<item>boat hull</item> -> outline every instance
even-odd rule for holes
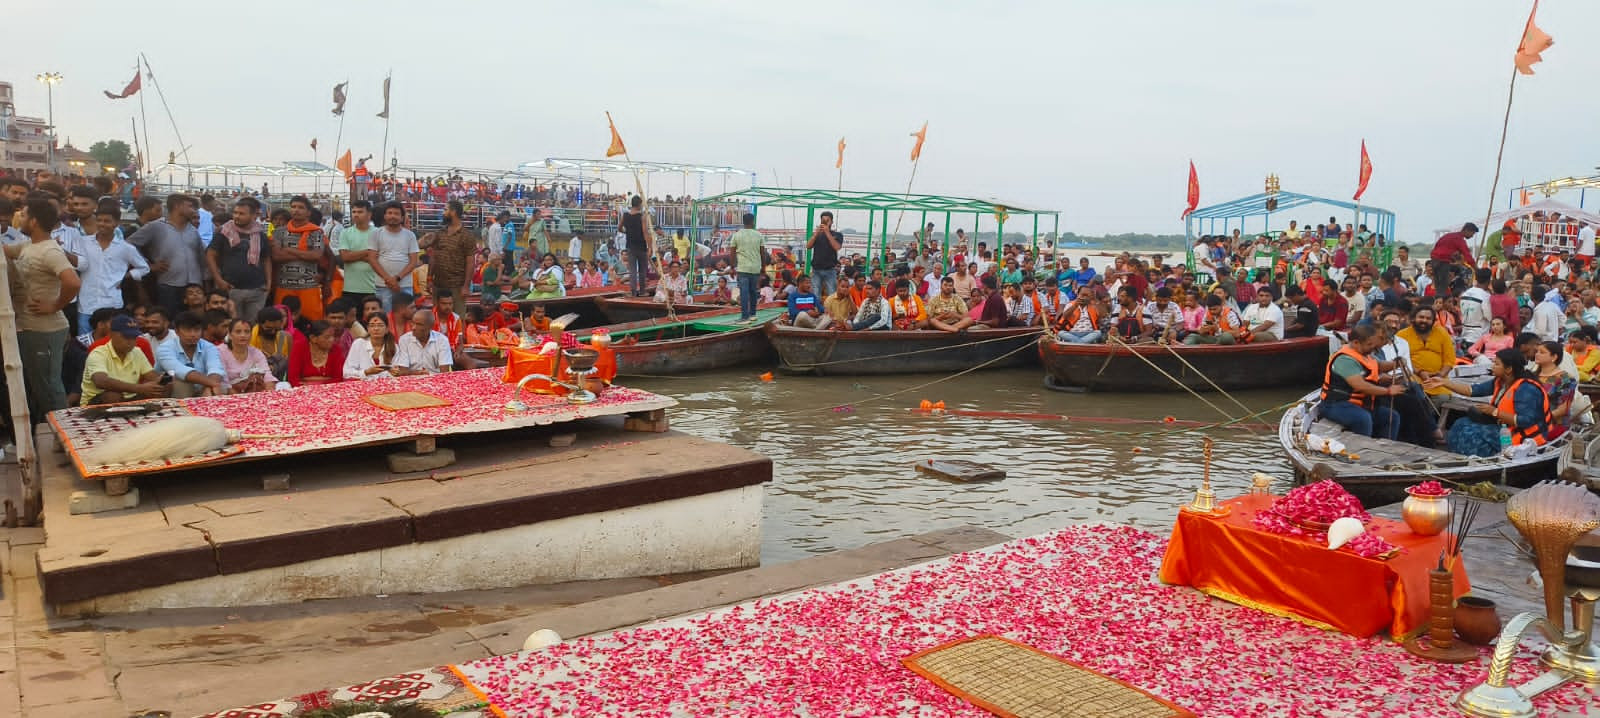
[[[945,372],[956,372],[980,367],[986,369],[1029,365],[1037,360],[1037,354],[1027,348],[1041,334],[1037,328],[974,330],[959,334],[932,330],[843,331],[806,329],[773,323],[767,326],[765,334],[780,358],[780,369],[786,372],[841,376]]]
[[[1143,344],[1133,345],[1064,343],[1048,337],[1040,340],[1038,353],[1046,373],[1046,387],[1068,390],[1092,390],[1126,392],[1177,392],[1186,388],[1198,391],[1297,386],[1320,382],[1329,356],[1329,343],[1324,336],[1239,345],[1177,345]]]
[[[1469,484],[1487,481],[1523,489],[1543,480],[1555,478],[1559,461],[1570,441],[1570,433],[1548,443],[1529,456],[1518,458],[1491,457],[1485,458],[1456,457],[1452,461],[1431,463],[1426,466],[1397,465],[1387,468],[1349,464],[1336,459],[1307,451],[1299,439],[1303,424],[1315,420],[1318,393],[1313,391],[1280,418],[1279,439],[1293,471],[1295,486],[1310,482],[1314,471],[1336,481],[1369,508],[1395,503],[1405,500],[1407,488],[1429,479]],[[1319,465],[1327,468],[1318,472]]]
[[[604,315],[606,324],[616,325],[665,317],[669,316],[668,305],[656,302],[649,298],[621,296],[609,296],[595,300],[598,310]],[[679,304],[672,307],[673,313],[680,317],[690,315],[731,310],[728,305],[704,304]]]
[[[751,326],[730,331],[692,336],[686,338],[654,341],[631,345],[613,345],[620,376],[676,375],[728,368],[759,362],[770,357],[773,351],[760,326]]]

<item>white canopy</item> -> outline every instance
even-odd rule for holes
[[[1495,213],[1490,216],[1489,227],[1480,228],[1483,232],[1491,233],[1504,226],[1507,221],[1521,218],[1542,211],[1547,215],[1557,213],[1564,217],[1587,222],[1594,226],[1600,227],[1600,215],[1580,208],[1550,199],[1545,199],[1527,205]],[[1446,233],[1460,231],[1461,223],[1455,226],[1435,231],[1436,237]],[[1465,221],[1478,222],[1477,218]]]

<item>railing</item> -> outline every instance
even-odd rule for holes
[[[1520,254],[1525,248],[1532,248],[1535,252],[1552,253],[1563,251],[1575,252],[1578,245],[1578,235],[1579,229],[1576,223],[1541,220],[1530,217],[1522,217],[1516,221],[1516,230],[1522,234],[1514,250]]]

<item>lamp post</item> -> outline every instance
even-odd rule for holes
[[[62,81],[63,77],[59,72],[47,72],[36,75],[36,79],[47,86],[47,128],[50,134],[47,146],[47,165],[51,171],[55,171],[54,159],[55,127],[53,121],[53,87]]]

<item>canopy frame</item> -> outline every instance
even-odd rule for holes
[[[1187,266],[1191,271],[1195,269],[1194,244],[1198,236],[1219,234],[1217,225],[1219,219],[1222,224],[1220,234],[1227,237],[1234,228],[1240,229],[1242,234],[1270,234],[1272,215],[1311,205],[1325,205],[1351,212],[1351,229],[1363,224],[1368,225],[1368,232],[1385,237],[1386,246],[1393,247],[1397,243],[1395,214],[1389,210],[1360,203],[1279,190],[1271,193],[1264,192],[1197,209],[1185,217],[1185,229]],[[1248,229],[1246,219],[1262,217],[1261,229],[1258,233]]]

